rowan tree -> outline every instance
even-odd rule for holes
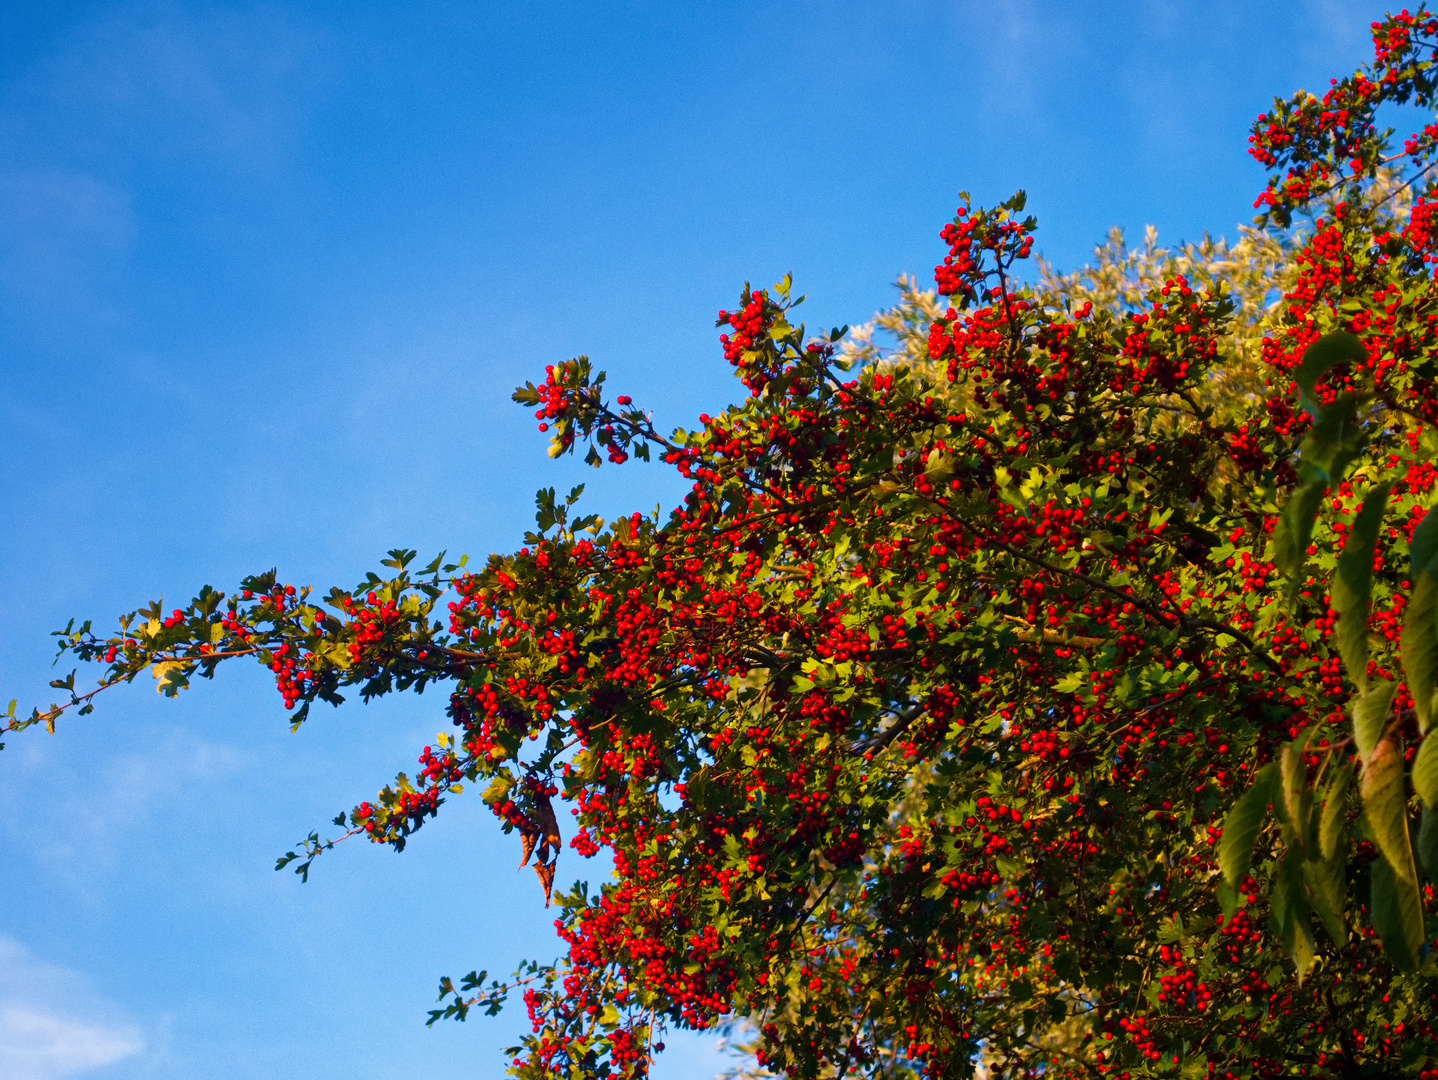
[[[721,349],[748,393],[738,404],[669,435],[581,356],[516,391],[560,457],[583,448],[592,465],[656,457],[693,486],[674,512],[603,522],[548,489],[524,548],[473,567],[398,550],[355,588],[320,593],[259,573],[230,596],[206,586],[185,608],[140,607],[107,636],[86,624],[59,632],[61,652],[106,665],[94,690],[57,679],[67,701],[6,722],[6,732],[92,710],[94,694],[149,671],[169,696],[242,656],[267,664],[296,727],[314,705],[444,684],[451,728],[393,783],[279,860],[306,877],[316,857],[353,834],[401,849],[450,796],[473,784],[535,868],[566,954],[502,980],[445,978],[432,1020],[495,1011],[519,992],[533,1025],[509,1066],[518,1078],[642,1077],[669,1028],[705,1029],[739,1016],[757,1030],[756,1065],[795,1078],[1001,1075],[1114,1077],[1438,1075],[1432,904],[1438,872],[1438,743],[1427,735],[1438,705],[1438,514],[1428,513],[1438,472],[1438,300],[1434,123],[1395,147],[1377,112],[1392,103],[1434,108],[1438,20],[1422,8],[1374,24],[1374,60],[1324,93],[1280,99],[1254,125],[1249,152],[1271,171],[1256,224],[1236,245],[1110,253],[1087,275],[1021,277],[1036,228],[1020,194],[996,207],[958,206],[930,298],[912,284],[891,321],[899,349],[806,334],[788,278],[718,314]],[[613,864],[607,880],[550,897],[564,845]]]

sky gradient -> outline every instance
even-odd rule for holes
[[[764,285],[792,271],[811,326],[859,323],[890,301],[899,272],[930,273],[960,188],[987,204],[1026,188],[1042,255],[1062,267],[1081,266],[1112,224],[1178,242],[1248,220],[1262,174],[1245,154],[1247,124],[1278,94],[1324,86],[1368,57],[1367,26],[1384,8],[1368,3],[961,2],[629,3],[71,3],[6,0],[0,21],[0,699],[48,705],[52,632],[74,615],[101,626],[156,596],[181,604],[206,582],[231,591],[241,576],[277,565],[285,582],[351,586],[393,546],[477,557],[519,545],[539,486],[588,483],[583,509],[605,515],[674,504],[686,486],[657,467],[553,463],[511,388],[582,352],[669,428],[719,410],[740,391],[722,360],[712,320],[748,279]],[[455,798],[401,855],[355,842],[320,859],[308,883],[271,871],[275,857],[389,780],[446,726],[440,694],[320,711],[294,736],[265,670],[229,671],[170,702],[136,681],[58,731],[12,737],[0,758],[0,1072],[7,1080],[300,1077],[353,1080],[420,1074],[496,1076],[524,1013],[424,1028],[439,977],[554,956],[557,944],[536,883],[478,798]],[[655,1069],[655,1080],[704,1080],[723,1065],[703,1038],[679,1038]],[[605,873],[567,850],[559,876]]]

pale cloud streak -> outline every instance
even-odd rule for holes
[[[134,1058],[144,1053],[148,1045],[138,1026],[124,1018],[113,1004],[91,993],[82,977],[67,969],[41,961],[14,939],[0,936],[0,1075],[9,1080],[59,1080]]]
[[[76,770],[87,766],[44,740],[16,741],[10,784],[0,790],[0,835],[6,835],[13,851],[24,851],[35,866],[87,895],[95,889],[98,876],[108,875],[126,858],[133,841],[151,827],[157,815],[192,805],[192,793],[199,785],[220,783],[252,764],[245,754],[229,746],[206,741],[185,728],[157,729],[151,746],[142,752],[122,753],[109,758],[92,775],[82,778]],[[30,829],[24,808],[42,798],[49,801],[49,824],[45,830]]]
[[[38,58],[0,90],[0,112],[6,137],[31,154],[65,158],[76,154],[121,164],[147,159],[170,168],[207,158],[239,173],[266,169],[281,161],[291,146],[317,64],[301,22],[293,13],[263,8],[196,12],[171,4],[133,3],[116,5],[62,35],[51,52]]]
[[[252,196],[254,189],[292,182],[293,157],[324,66],[303,15],[267,7],[201,12],[168,3],[139,2],[111,6],[57,34],[49,47],[0,84],[0,291],[6,315],[47,341],[72,341],[80,330],[120,325],[134,298],[127,293],[134,263],[144,261],[176,229]],[[173,183],[178,176],[190,181],[177,197]]]
[[[96,308],[104,279],[122,264],[136,229],[126,193],[91,176],[48,167],[0,172],[0,288],[20,302],[17,311],[50,315],[85,310],[93,316],[105,314]]]

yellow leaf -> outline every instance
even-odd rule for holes
[[[157,681],[157,692],[174,698],[180,690],[188,686],[189,665],[179,661],[165,661],[152,664],[152,674]]]

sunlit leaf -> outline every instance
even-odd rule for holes
[[[156,681],[156,690],[164,696],[175,697],[183,689],[189,685],[189,672],[192,665],[176,661],[155,662],[152,666],[152,674]]]
[[[1364,764],[1360,785],[1365,814],[1375,842],[1397,875],[1410,883],[1416,880],[1407,817],[1407,800],[1404,770],[1404,755],[1401,737],[1397,735],[1385,735]]]
[[[1366,761],[1376,746],[1391,716],[1393,702],[1398,686],[1396,682],[1384,680],[1374,684],[1368,691],[1353,702],[1351,708],[1353,718],[1355,742],[1360,759]]]

